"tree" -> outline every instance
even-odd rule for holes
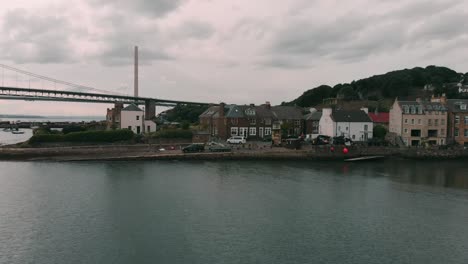
[[[373,128],[373,136],[374,138],[385,139],[386,133],[387,135],[387,130],[384,126],[380,125],[378,125]]]

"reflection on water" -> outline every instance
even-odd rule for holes
[[[203,162],[199,161],[187,162],[88,162],[64,163],[0,162],[0,263],[201,263],[356,263],[430,263],[465,263],[468,258],[468,174],[463,162],[456,161],[435,163],[388,160],[383,162],[355,163],[331,162]]]

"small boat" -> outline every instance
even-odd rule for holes
[[[12,134],[23,134],[26,132],[22,131],[11,131]]]
[[[4,128],[3,131],[6,132],[10,132],[13,130],[10,128]]]
[[[367,161],[383,159],[386,157],[382,156],[362,156],[364,157],[359,157],[355,158],[345,159],[346,162],[352,162],[363,161]]]

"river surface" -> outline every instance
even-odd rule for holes
[[[0,263],[115,263],[276,263],[280,264],[291,263],[435,263],[468,263],[468,167],[465,162],[419,162],[393,161],[347,164],[336,162],[158,162],[63,163],[33,162],[0,162]]]

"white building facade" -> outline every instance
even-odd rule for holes
[[[322,112],[322,116],[319,123],[319,130],[321,135],[326,135],[331,137],[342,136],[349,138],[354,141],[366,141],[372,138],[373,134],[373,122],[369,117],[366,107],[358,111],[350,111],[340,110],[334,111],[330,108],[324,108]]]
[[[120,121],[120,129],[128,129],[132,131],[137,134],[155,132],[156,130],[156,123],[151,120],[145,120],[144,111],[135,105],[131,104],[121,110]]]

